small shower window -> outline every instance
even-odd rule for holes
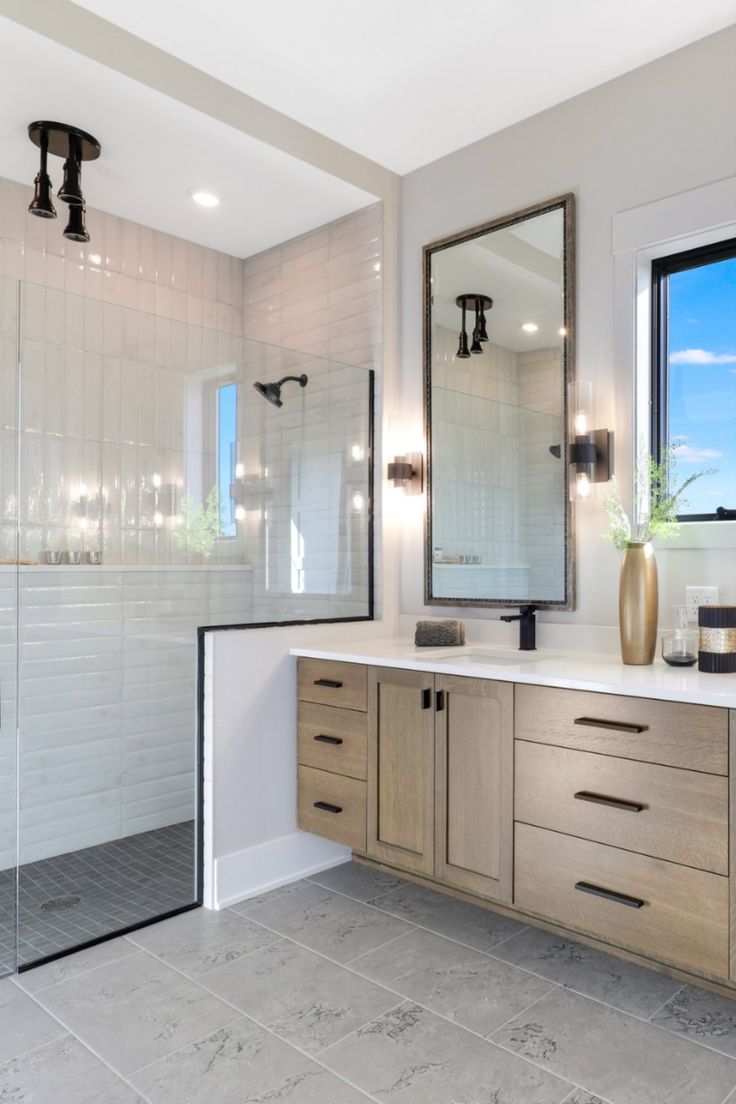
[[[237,453],[237,383],[231,382],[217,387],[217,482],[220,512],[220,532],[223,537],[236,537],[235,504],[231,495],[231,487],[235,479],[235,468]]]

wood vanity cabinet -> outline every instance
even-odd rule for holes
[[[426,875],[484,897],[510,901],[512,885],[513,792],[513,685],[487,680],[376,668],[369,671],[368,818],[367,853],[371,858]]]
[[[519,916],[682,976],[736,988],[736,712],[725,708],[454,675],[303,659],[299,661],[299,824],[306,829],[350,845],[357,854],[438,886],[506,907]]]

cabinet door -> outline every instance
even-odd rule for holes
[[[436,813],[435,874],[437,878],[476,894],[502,901],[510,901],[512,895],[513,828],[513,684],[461,677],[436,675]]]
[[[426,673],[372,667],[369,671],[368,775],[367,779],[368,823],[367,853],[377,860],[397,865],[409,870],[432,875],[434,866],[434,676]]]

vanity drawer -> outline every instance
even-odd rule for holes
[[[367,708],[367,669],[364,665],[312,659],[302,658],[298,662],[298,697],[302,701],[341,707],[365,712]]]
[[[305,766],[298,766],[298,824],[304,830],[333,840],[356,850],[364,851],[366,847],[366,782]]]
[[[630,950],[723,977],[728,977],[728,878],[522,824],[516,825],[515,905]]]
[[[518,685],[516,689],[515,736],[520,739],[722,775],[728,774],[728,710],[713,707],[530,685]]]
[[[725,777],[517,740],[515,744],[515,820],[717,873],[728,875],[728,782]]]
[[[300,702],[298,726],[298,752],[299,762],[304,765],[364,780],[366,776],[367,734],[367,714],[353,710]]]

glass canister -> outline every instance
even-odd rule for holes
[[[686,606],[675,606],[674,611],[674,629],[668,632],[663,636],[661,645],[662,657],[667,664],[678,667],[687,667],[694,666],[698,660],[698,654],[699,634],[697,629],[689,627]]]

